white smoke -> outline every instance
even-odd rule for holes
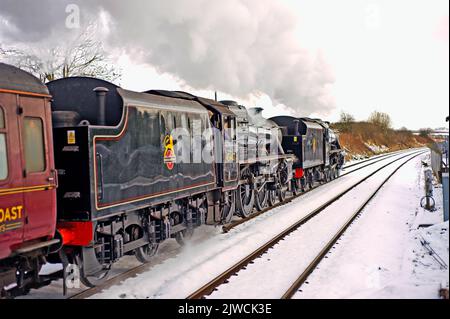
[[[109,34],[104,40],[111,49],[122,49],[136,61],[149,63],[162,72],[168,72],[178,77],[195,89],[214,89],[244,98],[249,94],[265,93],[276,103],[285,105],[300,115],[308,115],[312,113],[326,113],[335,107],[329,89],[334,79],[324,60],[301,48],[295,33],[296,18],[286,7],[274,0],[231,0],[223,1],[201,0],[174,0],[156,1],[140,0],[118,1],[85,0],[75,1],[58,1],[2,0],[0,13],[14,28],[3,36],[24,41],[38,41],[47,35],[54,35],[58,30],[64,32],[65,6],[69,3],[77,3],[80,8],[82,24],[104,12],[110,17]],[[20,10],[27,6],[25,12]]]

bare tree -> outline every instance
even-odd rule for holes
[[[6,62],[16,66],[37,76],[43,83],[58,79],[73,76],[88,76],[95,77],[110,81],[120,80],[121,72],[109,63],[108,59],[101,42],[95,39],[95,25],[90,25],[84,30],[72,41],[58,46],[41,48],[31,47],[14,47],[4,48],[0,46],[0,58]]]
[[[387,113],[377,112],[379,111],[374,111],[370,116],[368,121],[373,124],[383,129],[383,130],[387,130],[392,128],[392,122],[390,117]]]
[[[352,130],[352,125],[355,121],[355,120],[354,116],[350,114],[343,111],[342,111],[340,115],[340,122],[339,120],[341,131],[344,132],[351,132]]]
[[[411,135],[413,134],[412,131],[405,127],[402,127],[396,131],[399,133],[405,135]]]
[[[355,122],[355,120],[354,116],[350,114],[343,111],[342,111],[340,115],[340,122],[343,123],[351,123]]]
[[[430,128],[423,128],[419,130],[419,136],[426,138],[430,136],[430,134],[434,131]]]

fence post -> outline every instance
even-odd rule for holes
[[[432,210],[433,208],[431,203],[431,199],[433,196],[433,173],[431,169],[430,168],[426,168],[424,171],[425,179],[425,188],[426,204],[425,208],[428,210]]]
[[[449,173],[447,172],[442,174],[442,182],[443,196],[444,216],[444,222],[449,220]]]
[[[434,144],[431,148],[430,146],[431,154],[430,153],[431,164],[431,168],[439,183],[441,183],[442,163],[442,154],[439,148],[438,144]]]

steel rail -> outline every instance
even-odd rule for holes
[[[324,184],[320,184],[308,190],[297,195],[286,198],[283,202],[279,202],[272,206],[270,206],[258,212],[256,212],[247,217],[237,220],[223,226],[222,225],[222,230],[225,234],[236,227],[260,216],[275,208],[285,205],[302,196],[303,196],[311,191],[316,189],[323,185],[329,184],[324,182]],[[399,151],[399,152],[385,156],[376,160],[363,166],[341,175],[333,180],[338,180],[338,179],[370,166],[395,156],[398,156],[403,152]],[[355,165],[363,164],[359,163]]]
[[[380,185],[371,195],[356,211],[339,230],[314,259],[302,273],[292,285],[283,295],[280,299],[290,299],[299,289],[305,282],[309,276],[315,269],[318,265],[330,251],[334,247],[336,243],[339,239],[345,233],[348,228],[363,211],[366,207],[379,192],[383,187],[402,167],[415,158],[424,153],[420,153],[413,156],[400,165],[390,174],[384,180]]]
[[[344,166],[343,169],[345,169],[353,167],[367,162],[373,160],[384,158],[392,156],[397,155],[403,152],[407,152],[409,150],[400,150],[398,151],[397,151],[381,154],[380,155],[369,158],[366,159],[358,162],[353,163],[347,166]]]
[[[233,275],[245,267],[254,260],[262,255],[288,235],[293,232],[306,223],[312,218],[318,215],[329,206],[338,200],[346,194],[388,166],[407,157],[411,157],[408,161],[422,154],[426,153],[426,151],[417,151],[406,155],[392,161],[384,165],[348,188],[321,205],[274,237],[270,240],[229,268],[200,288],[188,296],[187,299],[200,299],[212,293],[216,288],[224,283]]]
[[[372,165],[381,161],[391,158],[395,156],[398,156],[405,153],[409,153],[406,151],[402,152],[397,152],[393,154],[390,154],[386,156],[384,156],[366,161],[362,161],[364,162],[362,164],[367,163],[366,165],[354,169],[348,172],[345,172],[348,168],[356,166],[360,164],[352,165],[348,167],[344,167],[343,170],[345,173],[340,176],[341,177],[348,175],[352,173],[360,170],[364,168]],[[410,150],[409,152],[411,152],[415,150]],[[366,162],[370,161],[372,162],[368,163]]]
[[[404,149],[392,152],[382,154],[374,156],[370,158],[357,162],[351,164],[343,167],[344,170],[367,162],[370,161],[379,159],[384,158],[386,159],[387,158],[397,155],[411,151],[423,149],[419,147],[416,148]]]

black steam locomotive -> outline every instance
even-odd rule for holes
[[[343,152],[335,135],[325,121],[288,117],[262,118],[261,109],[248,109],[233,101],[219,102],[182,92],[162,91],[132,92],[102,80],[92,78],[74,77],[50,82],[42,95],[37,96],[30,90],[4,90],[3,95],[28,95],[46,102],[42,107],[49,108],[51,99],[52,122],[46,125],[54,130],[44,135],[48,161],[47,169],[58,174],[50,178],[57,187],[56,205],[49,209],[56,218],[49,223],[49,233],[57,232],[54,237],[46,238],[52,245],[52,250],[42,250],[43,243],[32,243],[39,248],[40,261],[36,268],[20,271],[28,280],[39,281],[37,274],[44,260],[78,265],[84,285],[93,286],[105,281],[112,265],[124,255],[135,255],[140,262],[148,262],[165,239],[174,238],[181,244],[191,237],[195,228],[203,224],[214,225],[230,222],[233,216],[245,217],[285,199],[287,191],[297,193],[310,187],[316,182],[325,182],[336,177],[343,164]],[[14,276],[9,260],[20,256],[20,249],[0,261],[0,265],[8,265],[8,280],[0,281],[8,285]],[[0,232],[0,242],[10,238]],[[17,286],[23,288],[27,281],[22,279]],[[27,78],[21,71],[14,69],[15,73]],[[56,170],[52,170],[53,156]],[[34,205],[30,200],[26,209]],[[0,126],[0,133],[6,130]],[[14,124],[15,119],[7,120]]]
[[[95,285],[104,280],[112,264],[124,255],[133,254],[142,262],[148,261],[156,252],[159,244],[167,238],[174,238],[181,243],[192,235],[194,229],[202,224],[216,224],[229,222],[234,215],[249,216],[255,207],[260,210],[275,202],[277,198],[283,199],[290,186],[294,156],[284,153],[278,139],[270,139],[271,130],[267,127],[253,125],[245,108],[231,103],[221,103],[182,92],[152,91],[141,93],[128,91],[101,80],[89,78],[69,78],[48,83],[48,87],[52,98],[55,162],[58,170],[59,186],[57,194],[58,206],[58,229],[64,241],[64,249],[69,261],[80,265],[82,281],[87,285]]]
[[[292,189],[294,193],[308,190],[312,188],[315,182],[325,183],[338,177],[345,160],[345,154],[340,145],[338,137],[329,126],[329,123],[318,119],[300,118],[296,118],[288,116],[281,116],[270,119],[278,125],[282,131],[282,146],[287,153],[296,155],[296,160],[293,167],[294,171],[294,175],[292,183]]]

